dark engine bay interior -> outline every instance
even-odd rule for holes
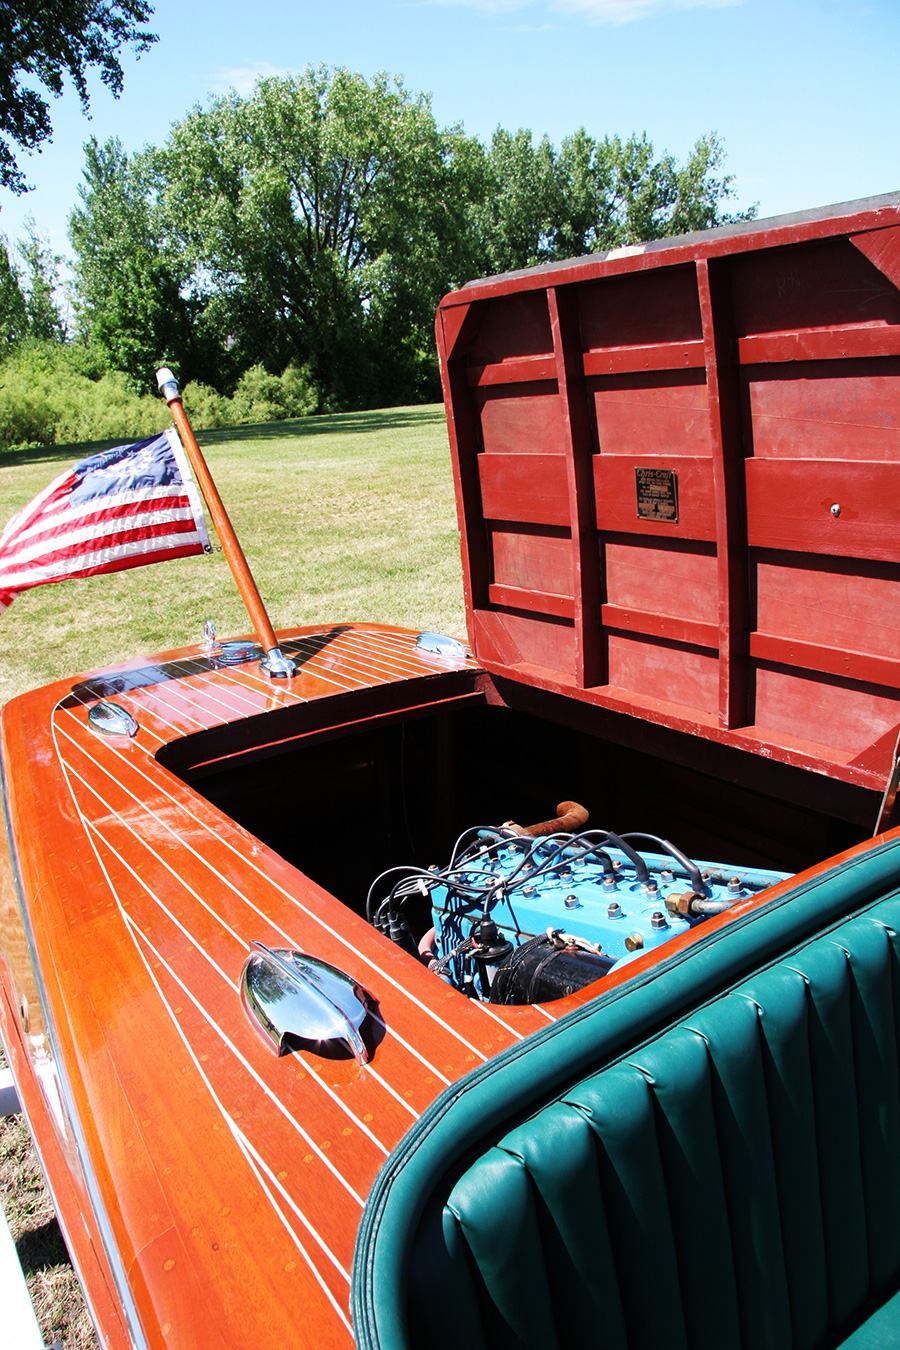
[[[371,715],[347,725],[277,738],[271,733],[228,751],[228,727],[204,735],[204,754],[186,754],[187,741],[163,749],[158,758],[212,803],[469,997],[508,1003],[542,1002],[563,995],[774,883],[863,839],[871,830],[824,813],[519,710],[477,702]]]

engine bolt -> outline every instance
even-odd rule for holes
[[[733,876],[728,881],[727,885],[729,892],[734,893],[740,892],[743,888],[741,880],[738,876]]]
[[[535,887],[532,885],[528,885],[523,888],[523,895],[527,897],[533,896],[535,893]]]
[[[608,906],[608,917],[612,919],[616,919],[623,916],[623,912],[620,905],[617,901],[613,901]]]
[[[611,874],[605,874],[602,883],[603,887],[610,889],[614,889],[617,885],[617,880],[615,876]]]
[[[565,897],[565,908],[572,909],[579,907],[579,902],[577,897],[575,894],[571,894]]]
[[[655,911],[651,917],[651,927],[655,930],[665,929],[669,926],[668,922],[662,911]]]

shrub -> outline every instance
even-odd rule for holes
[[[157,395],[138,395],[125,373],[105,370],[96,350],[82,344],[31,342],[15,347],[0,364],[0,449],[112,439],[136,440],[153,434],[170,423],[170,413]],[[199,382],[190,382],[183,391],[184,405],[195,428],[204,429],[298,417],[317,411],[318,396],[306,369],[292,364],[279,376],[269,374],[262,366],[254,366],[241,377],[232,399]]]
[[[187,383],[182,392],[183,405],[195,429],[207,429],[223,427],[231,425],[231,401],[209,386],[197,381]]]
[[[316,410],[318,400],[308,372],[292,363],[285,370],[281,376],[270,375],[261,365],[255,365],[244,373],[238,383],[232,400],[233,424],[245,422],[264,422],[308,415]]]
[[[108,439],[136,440],[152,434],[167,424],[170,415],[161,400],[135,394],[124,374],[110,371],[97,378],[82,372],[93,365],[88,356],[78,348],[50,342],[24,344],[11,353],[0,366],[0,448],[35,446]]]

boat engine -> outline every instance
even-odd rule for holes
[[[557,820],[525,829],[510,823],[497,827],[473,827],[461,835],[445,868],[398,867],[377,878],[369,892],[367,914],[377,928],[425,961],[436,974],[470,997],[499,1004],[526,1004],[550,1001],[579,989],[694,926],[788,877],[788,873],[694,861],[668,840],[646,833],[556,829],[574,803],[563,803]],[[430,904],[432,926],[416,944],[408,915]],[[588,813],[578,808],[568,816],[586,821]],[[375,897],[389,880],[393,884],[380,902]]]

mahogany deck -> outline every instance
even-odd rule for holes
[[[298,1317],[315,1326],[317,1346],[350,1344],[348,1293],[354,1239],[366,1193],[389,1152],[439,1091],[470,1068],[563,1013],[583,996],[544,1008],[492,1008],[459,995],[168,772],[153,758],[160,747],[191,733],[351,690],[440,675],[414,654],[414,633],[359,625],[340,630],[310,629],[291,634],[282,647],[303,663],[289,687],[271,683],[250,665],[212,671],[199,652],[176,653],[140,667],[166,677],[113,695],[136,716],[140,730],[130,742],[97,735],[87,725],[88,682],[63,682],[14,701],[3,714],[7,807],[42,990],[35,987],[24,943],[4,971],[3,1029],[20,1081],[28,1062],[53,1094],[52,1063],[62,1078],[53,1134],[33,1083],[24,1095],[82,1277],[104,1325],[111,1321],[102,1301],[127,1279],[134,1302],[129,1319],[143,1327],[147,1346],[254,1346],[294,1342]],[[241,971],[253,939],[306,951],[348,972],[376,998],[384,1035],[367,1067],[298,1053],[278,1058],[250,1023],[237,992]],[[74,1223],[67,1168],[79,1178],[83,1231]],[[16,922],[15,901],[4,896],[4,940]],[[30,1008],[27,1036],[17,1011],[24,995]]]

